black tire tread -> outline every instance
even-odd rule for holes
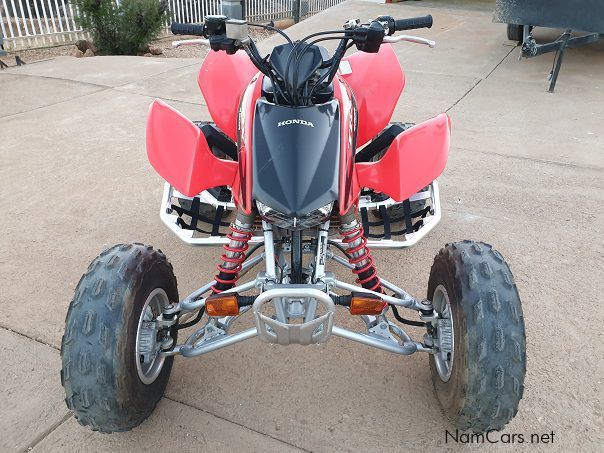
[[[460,382],[461,393],[452,406],[444,410],[457,428],[477,432],[500,430],[516,415],[519,403],[523,395],[526,368],[525,329],[520,298],[510,269],[502,255],[490,245],[482,242],[463,241],[446,245],[436,257],[432,269],[428,291],[429,298],[433,295],[438,282],[434,281],[435,268],[443,266],[454,275],[454,292],[460,314],[465,326],[460,326],[461,345],[465,350],[466,369],[454,375]],[[439,378],[432,355],[430,361],[435,389],[438,395],[444,385]]]
[[[159,266],[165,274],[172,278],[175,289],[176,282],[171,265],[162,252],[144,244],[118,244],[106,250],[93,260],[77,286],[66,316],[66,326],[61,345],[62,368],[61,381],[66,393],[65,401],[79,423],[96,431],[106,433],[129,430],[137,426],[150,415],[161,397],[171,370],[173,357],[165,361],[161,374],[151,386],[156,386],[143,398],[134,394],[130,379],[133,367],[136,375],[136,368],[133,364],[128,371],[120,358],[128,355],[125,350],[127,345],[126,331],[134,310],[131,299],[141,284],[142,276],[152,267]]]
[[[513,24],[507,24],[507,36],[508,40],[513,41],[514,41],[519,44],[522,44],[523,40],[524,27],[523,25]]]

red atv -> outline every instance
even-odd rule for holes
[[[285,33],[272,27],[210,15],[202,25],[172,24],[174,34],[200,35],[204,38],[174,44],[208,44],[213,51],[205,59],[197,79],[214,122],[192,122],[158,99],[151,104],[147,126],[147,150],[150,163],[166,181],[160,212],[161,220],[188,245],[224,247],[214,279],[180,300],[172,267],[162,252],[141,244],[116,245],[100,254],[80,280],[68,312],[62,346],[62,377],[67,404],[81,423],[106,433],[133,429],[150,415],[165,390],[175,356],[195,357],[253,338],[280,345],[325,343],[333,335],[400,355],[427,353],[437,398],[457,428],[479,432],[501,428],[515,416],[522,395],[525,372],[525,332],[521,304],[511,271],[500,253],[485,243],[466,241],[446,245],[435,257],[425,298],[417,298],[380,276],[369,251],[373,248],[405,248],[415,244],[435,227],[441,217],[437,179],[446,165],[450,139],[450,120],[445,113],[417,125],[389,121],[406,80],[391,45],[403,41],[435,46],[431,40],[393,33],[432,25],[432,16],[398,20],[385,15],[365,24],[351,19],[339,30],[314,33],[294,43]],[[279,32],[287,41],[263,57],[248,34],[248,26],[259,26]],[[333,324],[337,306],[364,321],[367,330],[359,333]],[[344,282],[328,269],[328,262],[342,266],[356,275],[356,285]],[[247,312],[253,319],[254,327],[231,334],[231,325]],[[426,330],[422,339],[413,340],[402,326],[418,326]],[[340,41],[332,56],[318,43],[329,40]],[[197,326],[184,342],[178,342],[178,331]],[[417,316],[402,317],[402,308]],[[359,52],[344,56],[353,45]],[[254,275],[251,269],[261,264],[263,268]],[[241,284],[244,273],[253,277]]]

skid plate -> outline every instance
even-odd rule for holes
[[[284,287],[266,291],[258,296],[253,305],[254,320],[259,338],[265,342],[282,345],[296,344],[305,345],[322,343],[328,340],[331,334],[333,326],[333,318],[335,311],[335,305],[329,295],[319,290],[306,288],[300,289]],[[309,320],[307,315],[303,322],[299,323],[288,322],[292,318],[275,319],[279,316],[270,317],[262,313],[264,305],[277,299],[276,303],[280,303],[284,299],[304,299],[313,303],[320,303],[325,310],[325,314],[315,317],[313,309]],[[310,303],[309,303],[305,310],[309,310]]]

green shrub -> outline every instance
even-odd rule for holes
[[[121,0],[118,5],[115,0],[73,0],[79,11],[76,21],[91,34],[98,52],[103,54],[124,55],[136,55],[138,51],[158,36],[167,18],[168,10],[167,0]]]

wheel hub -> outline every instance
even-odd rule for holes
[[[160,373],[162,369],[165,358],[159,355],[162,343],[158,337],[158,326],[155,319],[169,303],[168,297],[165,291],[161,288],[157,288],[150,293],[145,302],[139,319],[137,331],[135,358],[138,376],[142,382],[148,385],[154,382]]]
[[[438,314],[438,318],[435,325],[436,331],[434,337],[434,344],[437,350],[434,356],[435,365],[438,373],[441,379],[446,382],[450,379],[453,367],[454,345],[454,328],[452,312],[448,293],[443,285],[439,285],[434,292],[433,303],[434,308]]]
[[[139,343],[138,353],[139,355],[139,361],[143,364],[149,364],[158,352],[160,344],[157,340],[157,326],[156,322],[150,321],[143,321],[138,335]]]

